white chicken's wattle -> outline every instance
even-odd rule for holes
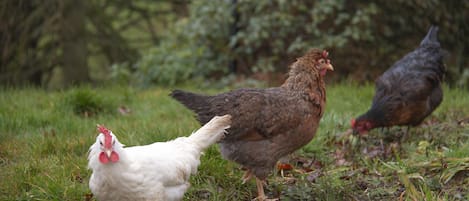
[[[182,200],[184,194],[190,185],[188,181],[191,174],[195,174],[200,163],[200,156],[203,150],[220,140],[224,135],[231,122],[231,115],[217,116],[194,133],[188,137],[180,137],[168,142],[158,142],[143,146],[124,147],[117,139],[113,133],[102,126],[98,126],[100,133],[95,142],[90,148],[88,159],[88,166],[93,172],[90,179],[89,186],[94,196],[100,201],[118,201],[122,200],[145,201],[175,201]]]

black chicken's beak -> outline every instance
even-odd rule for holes
[[[355,135],[359,134],[359,132],[357,130],[353,129],[352,134]]]

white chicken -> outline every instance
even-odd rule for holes
[[[100,133],[97,137],[96,141],[90,148],[88,159],[88,166],[93,172],[89,182],[89,186],[94,196],[100,201],[177,201],[182,200],[184,194],[190,185],[188,181],[191,174],[195,174],[200,163],[200,156],[203,151],[211,145],[219,141],[224,135],[231,122],[231,115],[217,116],[194,133],[187,137],[180,137],[168,142],[158,142],[143,146],[124,147],[124,145],[119,142],[114,134],[103,126],[97,126]]]

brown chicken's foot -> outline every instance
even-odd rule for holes
[[[269,199],[267,198],[261,199],[258,197],[250,201],[277,201],[281,200],[278,198],[274,198],[270,199],[269,197]]]
[[[265,182],[256,177],[256,184],[258,193],[258,197],[257,197],[251,201],[276,201],[280,200],[278,198],[268,199],[265,194],[263,186]]]
[[[242,184],[244,184],[252,178],[252,174],[251,170],[247,169],[249,170],[246,170],[242,178]]]

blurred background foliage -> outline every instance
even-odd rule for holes
[[[129,84],[146,87],[156,85],[171,86],[183,83],[189,80],[233,82],[249,79],[264,81],[272,85],[284,81],[288,65],[308,49],[314,47],[324,48],[330,51],[330,56],[336,71],[328,75],[327,79],[360,82],[372,81],[395,61],[417,46],[432,23],[440,26],[439,39],[447,54],[446,62],[449,72],[445,80],[453,86],[469,86],[468,54],[469,40],[466,36],[469,32],[469,1],[420,0],[370,1],[359,0],[355,1],[337,0],[312,1],[306,0],[273,0],[265,1],[243,0],[157,0],[85,0],[5,0],[0,2],[0,85],[16,86],[31,85],[49,88],[61,88],[83,83],[104,84],[108,83]]]

